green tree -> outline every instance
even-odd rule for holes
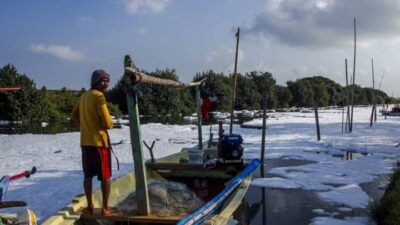
[[[244,109],[250,110],[259,109],[261,108],[261,104],[262,97],[255,82],[247,77],[240,74],[237,74],[237,92],[235,104],[235,109],[238,110],[246,110]]]
[[[226,76],[222,73],[216,73],[212,70],[207,70],[209,71],[204,71],[200,73],[197,73],[193,80],[194,81],[199,81],[206,78],[206,80],[201,87],[202,97],[204,97],[207,95],[212,96],[216,96],[219,98],[215,104],[216,106],[215,110],[222,111],[229,111],[231,105],[231,101],[228,101],[231,99],[232,87],[232,81],[230,77]],[[194,102],[195,99],[195,89],[191,89],[191,95]]]
[[[258,93],[262,96],[263,93],[266,92],[268,96],[267,101],[268,108],[276,108],[277,103],[276,88],[276,82],[271,73],[267,72],[259,72],[253,71],[245,75],[247,77],[252,80],[255,85],[256,85]]]
[[[276,87],[277,105],[276,107],[279,108],[287,108],[289,107],[289,103],[291,102],[293,97],[290,91],[287,87],[277,85]],[[270,107],[269,107],[267,108],[272,108]]]
[[[9,64],[0,69],[0,87],[13,87],[18,86],[22,88],[18,91],[12,92],[0,92],[0,118],[4,120],[19,121],[35,120],[39,120],[45,117],[46,108],[41,101],[40,95],[36,89],[34,81],[30,79],[25,75],[19,74],[16,68],[13,65]]]

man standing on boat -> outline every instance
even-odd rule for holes
[[[101,186],[103,202],[102,207],[102,215],[109,215],[115,213],[115,208],[108,207],[108,200],[110,193],[111,183],[110,185],[111,171],[111,151],[110,147],[111,147],[107,129],[111,129],[113,125],[106,103],[104,94],[108,88],[110,77],[106,71],[100,69],[93,72],[91,79],[91,89],[82,95],[71,113],[71,120],[76,122],[80,125],[81,137],[82,161],[84,176],[84,181],[83,183],[88,205],[88,207],[84,213],[93,214],[94,212],[94,208],[92,196],[92,179],[95,175],[101,182]]]

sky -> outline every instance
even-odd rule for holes
[[[371,60],[374,60],[375,88],[379,88],[391,96],[398,97],[400,78],[399,52],[400,48],[400,1],[390,0],[261,0],[242,1],[238,0],[90,0],[80,1],[60,0],[56,1],[48,0],[24,1],[2,0],[0,10],[0,26],[3,32],[0,36],[0,65],[13,64],[19,71],[34,80],[38,88],[45,86],[50,89],[58,89],[64,87],[71,89],[89,88],[90,76],[95,69],[102,68],[111,73],[111,87],[117,82],[123,73],[123,57],[127,54],[131,55],[136,66],[147,71],[170,68],[175,69],[181,81],[190,82],[197,72],[212,70],[218,72],[233,73],[236,42],[235,33],[239,26],[241,31],[239,49],[238,72],[243,73],[254,71],[271,72],[279,85],[285,85],[288,80],[320,75],[327,77],[343,85],[345,84],[345,59],[348,59],[348,70],[351,77],[353,68],[353,18],[356,17],[357,37],[356,72],[355,77],[356,83],[364,87],[372,87],[372,71]]]

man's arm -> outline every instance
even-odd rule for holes
[[[105,129],[109,129],[113,128],[113,123],[107,107],[106,101],[104,95],[102,95],[98,97],[97,112],[101,120],[101,124]]]
[[[79,103],[77,103],[74,108],[72,112],[71,111],[70,120],[72,121],[79,124],[80,121],[79,116]]]

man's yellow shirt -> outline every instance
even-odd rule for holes
[[[86,92],[80,97],[79,101],[75,106],[71,114],[71,120],[72,120],[80,124],[81,138],[81,146],[91,146],[108,147],[108,139],[106,130],[113,128],[113,123],[111,118],[107,107],[105,98],[103,93],[97,90],[92,89]]]

